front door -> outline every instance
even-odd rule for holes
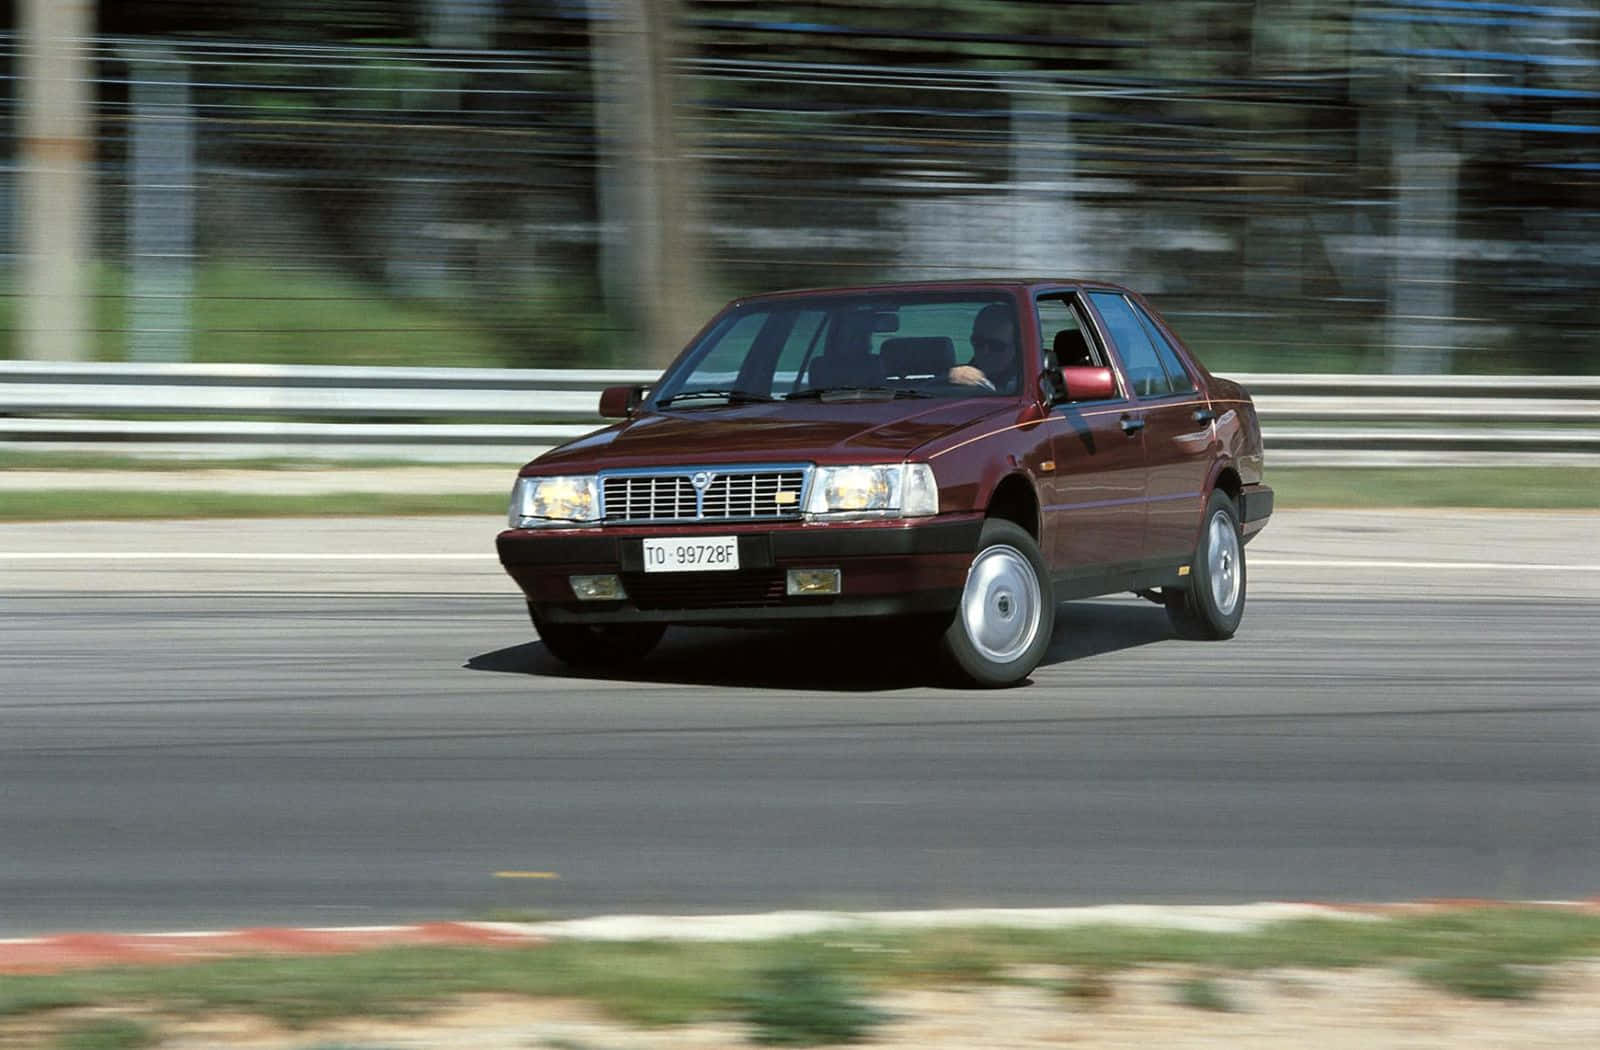
[[[1053,470],[1041,473],[1039,487],[1045,515],[1050,558],[1064,589],[1070,593],[1075,578],[1090,586],[1108,570],[1131,568],[1140,559],[1144,543],[1146,493],[1144,439],[1136,423],[1137,410],[1123,390],[1107,401],[1075,402],[1054,406],[1047,422]],[[1062,365],[1107,365],[1108,359],[1071,295],[1042,296],[1037,303],[1043,349],[1055,349]]]

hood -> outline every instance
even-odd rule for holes
[[[697,408],[651,413],[592,434],[548,452],[524,469],[542,473],[556,470],[576,473],[660,465],[725,464],[748,462],[891,462],[987,418],[1017,413],[1020,404],[1015,399],[983,397],[948,401],[784,402]]]

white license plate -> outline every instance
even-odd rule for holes
[[[665,572],[692,572],[737,570],[739,566],[737,537],[708,537],[700,538],[643,539],[644,570],[648,573]]]

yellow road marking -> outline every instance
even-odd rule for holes
[[[559,873],[543,871],[498,871],[493,873],[493,877],[503,879],[543,879],[554,880],[560,878]]]

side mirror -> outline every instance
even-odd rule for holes
[[[599,404],[599,414],[603,419],[622,419],[631,418],[642,401],[646,387],[640,385],[609,386],[601,392]]]
[[[1059,370],[1066,401],[1091,401],[1112,399],[1115,395],[1115,383],[1111,369],[1106,367],[1080,366],[1071,366]]]

